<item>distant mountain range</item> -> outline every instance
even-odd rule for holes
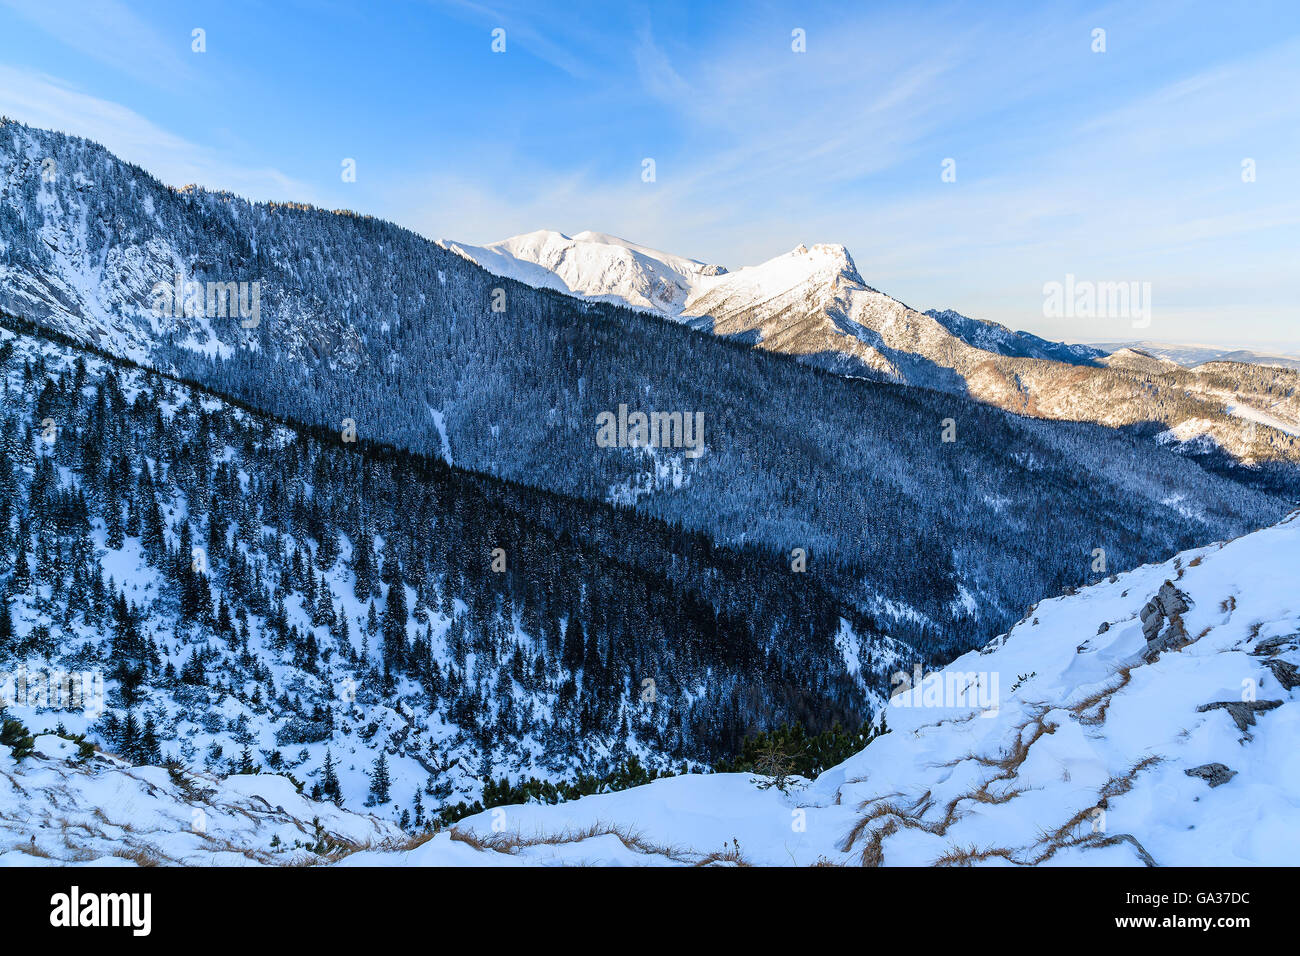
[[[1240,477],[1300,495],[1300,364],[1241,350],[1164,347],[1070,345],[1048,340],[950,310],[919,312],[866,284],[845,246],[830,244],[802,246],[759,265],[733,271],[661,252],[600,233],[563,234],[540,230],[479,248],[445,241],[441,244],[494,272],[591,300],[620,303],[841,374],[915,385],[968,396],[1013,412],[1039,417],[1134,427],[1214,468],[1230,471],[1246,466]]]
[[[933,666],[986,643],[1046,598],[1279,521],[1294,505],[1295,371],[1216,361],[1190,371],[1133,349],[1102,356],[951,315],[925,315],[868,286],[844,246],[801,246],[762,265],[731,271],[595,234],[538,233],[479,249],[436,243],[377,218],[165,185],[92,142],[3,121],[0,135],[0,675],[26,668],[97,671],[106,689],[98,717],[21,707],[48,760],[72,752],[102,789],[121,768],[90,756],[96,746],[136,765],[175,760],[191,774],[223,776],[271,769],[350,809],[371,805],[417,829],[490,806],[629,787],[665,770],[699,770],[741,752],[747,738],[789,723],[817,735],[822,758],[864,744],[896,669]],[[289,840],[308,807],[297,806],[245,834]],[[323,826],[353,833],[389,831],[322,815]],[[242,805],[237,787],[223,786],[221,815]],[[637,436],[634,415],[654,421],[654,440]],[[171,787],[206,786],[178,772]]]
[[[1139,352],[1189,368],[1213,362],[1235,362],[1294,369],[1300,369],[1300,356],[1283,353],[1261,352],[1253,350],[1184,344],[1174,344],[1142,341],[1119,343],[1098,343],[1089,347],[1108,354],[1126,349]]]
[[[191,380],[264,412],[447,460],[463,468],[640,513],[735,547],[753,547],[787,567],[796,548],[810,556],[819,580],[863,633],[882,631],[938,657],[988,637],[1032,601],[1089,578],[1094,547],[1119,568],[1276,519],[1288,501],[1270,489],[1258,495],[1178,457],[1150,438],[1005,414],[980,397],[1010,392],[1003,404],[1023,412],[1027,380],[1073,397],[1069,374],[1103,373],[1125,383],[1129,373],[991,354],[967,345],[935,320],[865,286],[842,246],[802,247],[761,267],[730,273],[660,256],[658,278],[682,289],[649,298],[681,300],[681,313],[671,319],[495,277],[457,252],[377,219],[286,204],[252,204],[225,193],[169,188],[85,140],[5,122],[0,133],[0,309],[44,329]],[[674,445],[601,447],[596,422],[621,411],[702,415],[704,455]],[[628,244],[589,240],[561,258],[587,262],[597,246],[645,278],[648,253]],[[241,310],[206,307],[208,284],[249,286]],[[546,238],[514,249],[567,249],[567,240]],[[1149,396],[1146,380],[1131,376],[1132,389]],[[1206,452],[1197,463],[1229,466]]]
[[[786,295],[839,274],[852,281],[864,284],[846,248],[837,245],[799,246],[791,254],[732,272],[726,267],[668,253],[603,233],[587,231],[571,236],[545,228],[482,246],[446,240],[439,243],[498,275],[596,301],[610,302],[687,320],[720,312],[733,313],[756,306],[769,297]],[[1031,358],[1094,366],[1107,355],[1129,348],[1188,367],[1220,360],[1300,369],[1300,356],[1243,349],[1140,341],[1082,344],[1056,342],[988,320],[973,318],[951,309],[924,311],[957,338],[978,349],[1009,357]]]

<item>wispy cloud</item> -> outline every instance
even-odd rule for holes
[[[522,153],[504,164],[527,189],[503,197],[497,168],[457,178],[456,199],[426,206],[421,227],[480,241],[541,227],[594,228],[734,267],[784,252],[798,242],[839,241],[849,245],[868,278],[917,307],[948,306],[1065,338],[1081,332],[1043,318],[1041,284],[1064,274],[1153,281],[1168,334],[1210,339],[1225,327],[1204,328],[1207,300],[1237,316],[1236,335],[1282,295],[1294,301],[1300,290],[1275,284],[1300,222],[1300,196],[1278,187],[1300,177],[1300,43],[1282,35],[1271,48],[1238,58],[1154,71],[1123,51],[1169,40],[1170,23],[1162,11],[1145,21],[1114,7],[1073,23],[1030,16],[973,23],[937,12],[903,21],[869,14],[819,29],[810,15],[807,54],[789,50],[788,29],[767,18],[724,32],[709,49],[678,51],[645,25],[631,35],[631,69],[594,58],[611,112],[632,102],[656,130],[658,175],[654,185],[636,182],[631,165],[551,169]],[[1110,25],[1113,53],[1092,55],[1088,41],[1095,22]],[[1250,155],[1262,165],[1258,183],[1242,184],[1239,162]],[[940,182],[941,161],[957,160],[957,183]],[[1238,284],[1243,273],[1260,277],[1260,290]]]
[[[637,41],[633,49],[633,56],[643,87],[648,94],[660,100],[670,102],[679,102],[692,96],[692,88],[676,71],[664,50],[656,44],[651,27],[647,24],[637,30]]]
[[[124,106],[79,91],[52,77],[0,65],[0,113],[33,126],[58,130],[99,142],[121,158],[139,165],[170,185],[198,184],[210,188],[227,190],[255,199],[315,201],[313,188],[272,168],[252,168],[236,163],[218,150],[189,141],[161,127]]]
[[[436,95],[421,84],[420,43],[388,38],[406,55],[347,75],[348,111],[320,84],[320,64],[335,58],[328,21],[295,62],[267,64],[260,48],[158,96],[128,99],[142,114],[49,76],[0,67],[0,109],[26,121],[89,136],[173,183],[195,181],[255,196],[357,206],[434,236],[480,243],[535,229],[598,230],[729,267],[761,261],[803,242],[844,242],[869,281],[917,307],[949,307],[1059,338],[1092,334],[1042,317],[1041,284],[1065,275],[1152,281],[1156,323],[1169,323],[1167,335],[1213,340],[1206,316],[1216,314],[1230,333],[1278,339],[1300,335],[1279,318],[1300,296],[1289,257],[1300,242],[1300,47],[1296,21],[1277,29],[1265,16],[1286,6],[1262,0],[1252,16],[1225,23],[1209,2],[1136,9],[1124,4],[1066,12],[1014,4],[976,11],[956,6],[760,6],[707,18],[674,3],[632,9],[591,1],[562,7],[506,0],[430,0],[424,9],[440,45]],[[187,36],[164,35],[111,0],[86,6],[79,23],[57,42],[157,87],[160,61],[186,67]],[[245,117],[229,89],[196,93],[194,85],[232,80],[275,89],[276,119]],[[163,120],[176,102],[222,96],[223,137]],[[312,186],[240,160],[253,150],[295,170],[327,170]],[[55,37],[64,19],[32,0],[1,0]],[[341,188],[330,150],[370,157],[360,183]],[[403,38],[421,36],[418,8],[402,10]],[[509,54],[489,57],[490,30],[505,27]],[[1108,29],[1108,52],[1090,52],[1091,29]],[[1239,168],[1247,156],[1258,164],[1257,181],[1243,184]],[[956,160],[957,182],[941,182],[941,162]],[[806,30],[807,52],[790,49],[794,27]],[[655,159],[656,179],[642,181],[642,159]],[[223,32],[248,28],[231,12]],[[369,96],[379,105],[371,114],[356,111]]]
[[[140,80],[157,85],[173,84],[191,78],[190,66],[182,53],[189,51],[189,35],[166,36],[119,0],[62,0],[58,4],[45,0],[0,0],[3,5],[75,51]]]
[[[551,32],[538,25],[537,8],[533,5],[516,5],[505,2],[487,4],[466,0],[434,0],[437,5],[464,18],[483,25],[488,32],[499,27],[506,31],[506,49],[531,55],[576,79],[589,80],[595,76],[588,60],[575,53],[573,45],[552,39]],[[486,46],[490,34],[485,32],[484,41]]]

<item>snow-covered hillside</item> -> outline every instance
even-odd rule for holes
[[[346,864],[690,864],[705,861],[762,864],[1220,865],[1293,864],[1300,853],[1300,761],[1297,695],[1300,625],[1296,567],[1300,566],[1299,512],[1275,527],[1133,571],[1070,595],[1042,602],[1012,631],[897,696],[887,713],[889,731],[849,760],[811,781],[795,781],[784,794],[767,779],[741,774],[676,777],[559,806],[508,806],[467,819],[408,853],[357,853]]]
[[[498,275],[509,277],[539,288],[547,288],[599,301],[605,301],[669,315],[679,315],[701,279],[726,273],[725,268],[666,253],[598,232],[584,231],[571,237],[552,230],[539,230],[479,247],[445,240],[439,244]]]
[[[1300,613],[1295,568],[1300,565],[1299,511],[1275,527],[1191,552],[1038,605],[1010,632],[897,694],[887,712],[888,732],[813,781],[734,774],[685,775],[558,805],[501,805],[428,837],[407,842],[392,825],[302,798],[287,778],[268,775],[226,777],[129,765],[50,733],[34,739],[34,754],[19,763],[0,747],[0,862],[14,864],[68,861],[222,863],[338,862],[342,865],[689,865],[701,863],[775,865],[1237,865],[1294,863],[1300,850],[1300,753],[1293,744],[1300,729]]]
[[[1277,362],[1276,367],[1248,364],[1249,355],[1218,350],[1213,377],[1187,370],[1165,350],[1118,349],[1109,355],[1099,348],[1054,342],[949,310],[921,312],[866,284],[846,247],[836,244],[800,245],[785,255],[731,272],[599,234],[582,233],[573,238],[542,230],[483,247],[444,244],[492,272],[536,286],[650,311],[833,371],[967,395],[1016,413],[1054,419],[1095,422],[1115,427],[1161,422],[1165,446],[1211,461],[1214,468],[1233,463],[1275,471],[1269,481],[1300,488],[1300,373]]]
[[[136,767],[101,751],[82,756],[75,741],[53,734],[36,736],[33,753],[19,762],[7,747],[0,747],[0,867],[43,865],[296,865],[324,863],[360,848],[398,847],[409,839],[393,824],[302,797],[287,777],[269,774],[221,776],[156,767]]]

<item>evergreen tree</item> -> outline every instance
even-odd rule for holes
[[[399,670],[404,666],[407,650],[407,626],[409,617],[404,584],[399,569],[389,587],[382,628],[384,664],[392,670]]]
[[[140,758],[140,730],[138,722],[133,711],[128,710],[127,715],[118,737],[118,746],[120,754],[123,758],[133,763],[143,762]]]
[[[390,781],[388,765],[385,754],[381,751],[372,771],[369,791],[373,801],[379,804],[387,804],[390,800]]]
[[[0,716],[0,745],[9,747],[15,761],[20,761],[34,753],[34,737],[20,721]]]
[[[341,790],[330,748],[327,747],[325,756],[321,789],[323,796],[336,802],[341,801]]]
[[[0,653],[10,653],[16,645],[16,633],[11,610],[9,596],[7,589],[0,592]]]
[[[141,736],[140,749],[141,763],[158,764],[162,762],[161,750],[154,719],[152,715],[147,715]]]
[[[20,523],[16,553],[14,559],[14,567],[9,583],[9,587],[14,590],[20,592],[26,589],[31,584],[31,575],[27,556],[28,534],[24,525]]]

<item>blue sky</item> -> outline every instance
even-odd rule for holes
[[[90,137],[172,184],[196,182],[262,199],[293,199],[378,214],[430,236],[480,243],[539,228],[602,231],[735,269],[816,241],[845,243],[867,282],[919,309],[947,307],[1068,341],[1148,339],[1300,350],[1300,4],[869,3],[611,3],[336,2],[216,3],[0,0],[0,113]],[[1045,318],[1043,285],[1069,275],[1082,280],[1151,282],[1151,325],[1137,331],[1124,319]],[[206,53],[191,51],[194,28],[206,30]],[[493,53],[491,31],[505,29],[506,52]],[[356,160],[356,182],[342,182],[342,161]],[[656,181],[642,182],[642,160],[655,159]],[[790,48],[795,28],[806,31],[806,53]],[[1255,160],[1255,182],[1241,181],[1245,159]],[[1106,30],[1104,54],[1092,50],[1097,28]],[[955,160],[956,181],[940,179],[948,158]]]

